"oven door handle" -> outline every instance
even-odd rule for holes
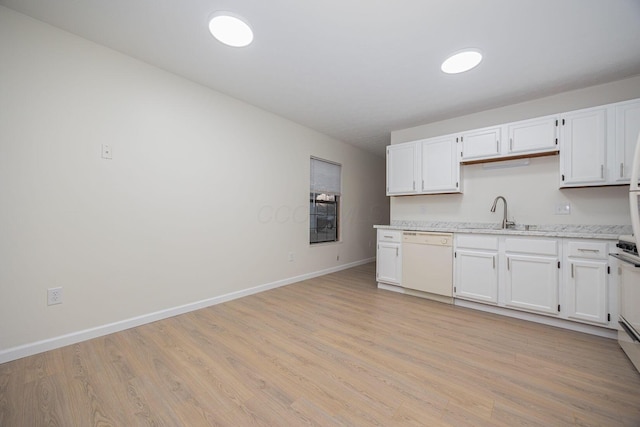
[[[633,265],[634,267],[639,268],[640,268],[640,263],[636,262],[636,261],[624,256],[624,255],[614,253],[610,253],[609,255],[618,259],[622,261]]]
[[[630,327],[623,322],[622,321],[618,321],[619,324],[631,338],[633,342],[640,342],[640,341],[634,332],[634,331],[631,330]]]

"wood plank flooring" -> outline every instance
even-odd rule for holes
[[[250,426],[370,426],[640,426],[640,376],[617,345],[616,341],[452,306],[376,289],[374,263],[258,294],[64,348],[0,365],[0,426]]]

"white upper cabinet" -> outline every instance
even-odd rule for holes
[[[508,155],[514,155],[535,153],[554,152],[558,150],[558,137],[557,133],[558,123],[558,117],[554,115],[512,123],[507,125],[508,142],[507,151]]]
[[[441,137],[387,146],[387,195],[401,195],[451,193],[461,192],[460,175],[460,165],[456,140],[456,136],[445,136]]]
[[[460,138],[461,146],[461,160],[464,161],[487,159],[498,157],[501,155],[501,144],[502,126],[490,127],[471,131],[463,133]]]
[[[458,157],[456,139],[454,135],[444,137],[428,139],[421,142],[421,178],[420,193],[426,194],[431,193],[452,193],[461,191],[460,178],[460,165]]]
[[[417,191],[416,182],[418,178],[417,167],[418,152],[419,144],[413,143],[408,143],[393,145],[387,147],[387,195],[410,194],[416,194]]]
[[[607,181],[605,168],[606,162],[606,122],[607,110],[606,106],[581,110],[561,115],[560,158],[561,187],[605,185]]]
[[[561,115],[560,138],[560,161],[561,187],[599,186],[629,184],[631,162],[640,130],[640,100],[637,99],[568,113]]]
[[[460,164],[492,162],[518,158],[560,154],[560,187],[578,187],[629,184],[631,163],[640,131],[640,99],[622,102],[467,131],[451,135],[394,145],[387,147],[387,195],[435,194],[461,192]]]
[[[465,163],[471,163],[487,161],[496,161],[505,159],[532,156],[547,155],[551,153],[555,153],[559,150],[557,130],[558,126],[558,117],[553,115],[515,122],[499,126],[489,127],[462,133],[459,139],[461,144],[461,161]]]
[[[630,181],[631,163],[640,131],[640,100],[620,103],[615,105],[615,148],[614,161],[611,170],[611,179],[614,183],[623,184],[628,184]]]

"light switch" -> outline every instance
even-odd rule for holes
[[[112,149],[110,145],[108,144],[102,144],[102,158],[105,159],[112,159]]]

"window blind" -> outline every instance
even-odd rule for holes
[[[325,193],[337,195],[341,195],[341,165],[312,157],[311,159],[310,178],[311,180],[310,191],[317,193]]]

